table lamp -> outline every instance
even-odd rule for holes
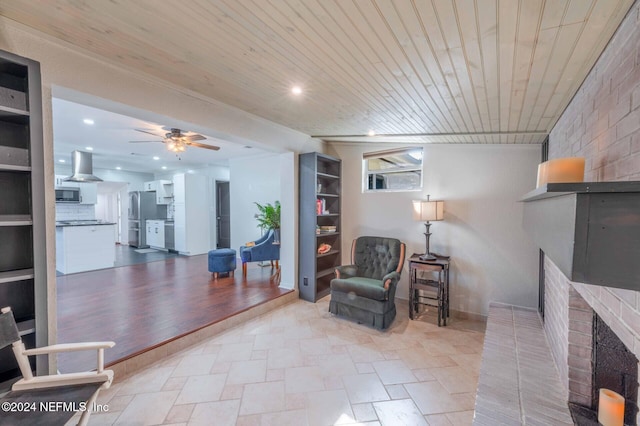
[[[420,256],[420,260],[435,260],[437,257],[430,253],[429,246],[431,221],[438,221],[443,220],[444,208],[444,201],[429,201],[429,195],[427,195],[427,200],[413,200],[413,219],[415,220],[424,221],[425,229],[424,233],[426,240],[426,250],[424,255]]]

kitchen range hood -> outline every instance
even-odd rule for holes
[[[92,162],[92,154],[90,153],[76,150],[72,152],[72,175],[63,180],[67,182],[100,182],[103,180],[93,175]]]

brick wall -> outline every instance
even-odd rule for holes
[[[586,158],[585,171],[585,181],[613,181],[640,180],[640,1],[636,1],[614,36],[574,98],[550,134],[549,158],[572,156],[582,156]],[[546,261],[545,266],[546,281],[545,328],[563,381],[568,387],[570,374],[567,364],[571,346],[569,340],[570,327],[568,302],[578,293],[600,316],[636,356],[640,359],[640,292],[568,282],[551,261]]]
[[[568,356],[567,360],[568,370],[568,381],[569,401],[588,407],[592,401],[592,395],[593,369],[591,356],[594,343],[593,328],[594,311],[573,286],[568,285]]]
[[[549,159],[570,156],[582,156],[586,158],[585,173],[585,181],[640,180],[640,48],[640,24],[639,17],[640,4],[637,0],[574,98],[550,133]]]
[[[545,257],[545,319],[544,324],[545,330],[562,383],[566,391],[568,387],[568,305],[569,285],[564,275],[548,257]]]

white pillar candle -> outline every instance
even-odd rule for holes
[[[548,162],[543,162],[538,165],[537,182],[536,188],[545,185],[547,182],[547,168]]]
[[[624,416],[624,411],[625,399],[619,394],[606,388],[600,388],[599,393],[598,422],[605,426],[623,426]]]
[[[565,158],[561,158],[549,160],[547,165],[546,176],[548,183],[565,182],[581,182],[584,180],[585,158],[581,157],[567,157]]]
[[[585,159],[582,157],[567,157],[549,160],[543,163],[539,164],[538,168],[537,183],[537,187],[545,185],[548,183],[557,183],[584,182]]]

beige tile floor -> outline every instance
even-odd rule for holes
[[[398,315],[390,330],[383,332],[328,314],[328,297],[315,304],[297,301],[254,319],[157,363],[134,375],[115,383],[110,389],[102,392],[98,402],[110,407],[107,413],[93,413],[90,425],[296,425],[471,425],[484,335],[482,323],[453,320],[450,326],[438,328],[428,315],[414,321],[408,321],[408,311],[398,303]]]

